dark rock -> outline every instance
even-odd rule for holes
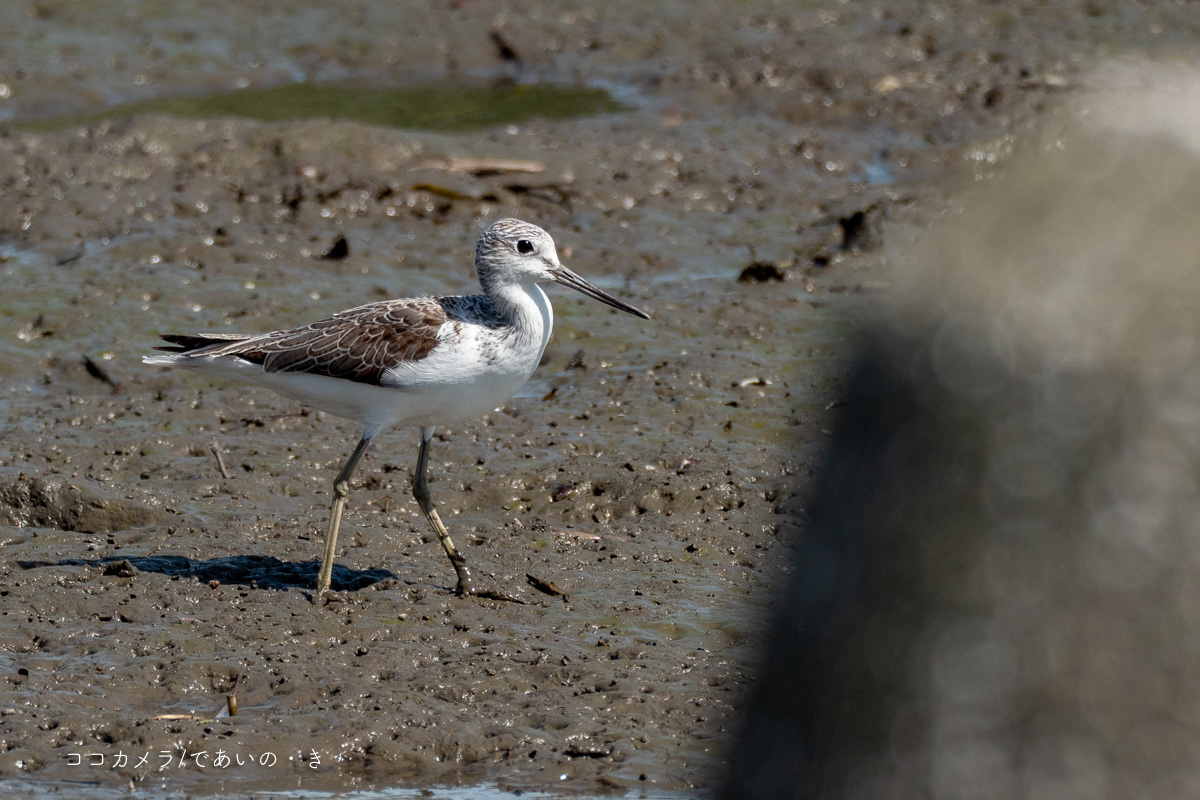
[[[785,273],[776,265],[769,262],[754,261],[743,269],[739,275],[737,281],[743,283],[760,283],[770,281],[781,282],[785,280]]]

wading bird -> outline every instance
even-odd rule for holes
[[[435,426],[479,416],[505,403],[524,385],[540,361],[552,329],[553,309],[538,283],[557,282],[627,313],[649,320],[648,315],[596,287],[559,263],[553,239],[540,227],[515,219],[501,219],[489,227],[478,240],[475,263],[482,295],[405,298],[362,305],[302,327],[261,334],[164,335],[166,354],[143,357],[145,364],[188,369],[208,375],[252,382],[331,414],[359,422],[365,427],[358,444],[334,481],[334,497],[314,601],[330,588],[337,537],[353,471],[375,436],[390,426],[414,426],[420,429],[420,447],[412,485],[413,495],[457,572],[457,594],[479,594],[465,560],[451,540],[433,505],[426,477],[430,442]]]

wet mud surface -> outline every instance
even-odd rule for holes
[[[916,225],[943,209],[942,174],[1003,157],[1008,136],[1077,86],[1088,63],[1130,47],[1168,52],[1197,31],[1176,7],[1089,3],[956,6],[825,4],[782,12],[777,6],[525,6],[502,12],[456,2],[394,20],[390,4],[348,4],[335,15],[316,5],[277,19],[231,3],[222,15],[178,2],[132,18],[124,5],[47,3],[7,6],[30,46],[0,60],[0,436],[0,776],[45,782],[152,783],[203,795],[249,788],[312,789],[490,783],[506,788],[582,793],[709,789],[717,784],[813,473],[836,415],[856,296],[888,290],[881,245],[893,225]],[[263,331],[298,324],[377,298],[476,291],[470,260],[479,231],[503,215],[535,221],[554,235],[565,264],[652,314],[648,324],[555,289],[556,329],[539,372],[518,396],[488,417],[437,431],[429,477],[443,518],[482,582],[520,596],[522,604],[453,597],[453,573],[409,493],[418,435],[399,429],[380,437],[356,473],[328,606],[310,604],[334,477],[360,433],[353,424],[303,408],[264,390],[145,367],[139,361],[160,332]],[[632,110],[574,121],[539,121],[452,135],[317,120],[277,123],[142,116],[38,133],[20,121],[166,94],[295,80],[520,78],[604,83]],[[448,169],[455,157],[537,161],[541,172]],[[217,750],[256,764],[215,769]],[[489,31],[499,30],[518,59],[502,58]],[[526,575],[558,586],[563,597],[539,592]],[[217,717],[236,689],[238,716]]]

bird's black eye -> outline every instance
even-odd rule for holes
[[[534,250],[534,245],[530,240],[524,239],[517,240],[516,247],[519,254],[531,254]]]

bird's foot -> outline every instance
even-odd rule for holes
[[[468,573],[465,578],[461,573],[455,591],[456,596],[465,596],[523,604],[527,601],[498,590],[487,588],[476,588]]]
[[[501,591],[494,589],[479,589],[475,584],[465,559],[454,549],[450,554],[450,560],[456,572],[458,580],[455,590],[457,596],[465,596],[525,604],[525,601]]]
[[[475,591],[472,596],[486,599],[524,604],[527,602],[517,597],[496,589],[481,589]]]
[[[339,593],[335,593],[332,589],[327,587],[323,589],[315,589],[309,598],[312,605],[318,608],[323,608],[339,601],[340,597]]]
[[[470,596],[478,598],[509,602],[521,604],[525,604],[527,602],[517,597],[496,589],[477,589],[469,594]]]

